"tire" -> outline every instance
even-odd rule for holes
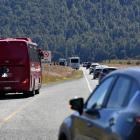
[[[0,94],[0,98],[4,98],[5,97],[5,93],[1,92]]]
[[[35,94],[39,94],[40,93],[39,89],[37,90],[35,90]]]
[[[32,96],[34,96],[36,94],[35,91],[35,79],[34,81],[33,87],[32,91],[29,91],[29,95]]]
[[[25,92],[24,90],[23,95],[23,96],[27,98],[29,96],[28,92]]]
[[[23,95],[26,97],[34,96],[35,95],[35,91],[25,91],[27,92],[23,92]]]
[[[36,94],[35,91],[35,87],[34,85],[32,91],[27,91],[23,92],[24,96],[26,97],[30,96],[34,96]],[[35,86],[35,83],[34,84]]]
[[[31,91],[29,91],[29,95],[32,96],[36,95],[35,94],[35,90]]]

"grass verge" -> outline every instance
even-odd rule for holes
[[[130,66],[128,65],[132,66],[136,66],[140,65],[140,60],[133,60],[127,59],[129,60],[109,60],[103,61],[103,63],[112,64],[125,65],[127,65]]]
[[[82,70],[74,70],[68,67],[56,66],[46,66],[46,67],[43,72],[42,79],[43,84],[46,84],[57,83],[69,80],[78,79],[83,77],[83,74]]]

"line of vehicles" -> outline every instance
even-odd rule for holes
[[[68,66],[74,69],[79,69],[80,67],[80,57],[69,57],[68,60],[64,59],[65,58],[60,58],[59,61],[59,65],[66,66]]]
[[[93,74],[93,79],[97,79],[98,77],[99,81],[100,82],[102,78],[111,72],[118,69],[117,67],[111,67],[106,65],[102,65],[98,63],[96,63],[84,62],[83,65],[83,67],[86,67],[86,69],[89,69],[89,74]]]

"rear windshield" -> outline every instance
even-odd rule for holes
[[[0,60],[10,59],[14,60],[12,59],[26,59],[27,57],[27,48],[25,47],[26,45],[26,43],[21,41],[22,42],[16,41],[0,41]]]
[[[106,68],[108,69],[103,69],[103,72],[106,73],[107,72],[108,73],[113,71],[117,69],[113,68]]]
[[[79,61],[79,59],[71,59],[71,62],[74,63],[78,63]]]
[[[95,69],[96,72],[99,72],[103,69]]]

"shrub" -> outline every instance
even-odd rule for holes
[[[131,61],[127,61],[127,65],[130,65],[131,63]]]
[[[140,63],[138,60],[136,63],[136,65],[139,65]]]

